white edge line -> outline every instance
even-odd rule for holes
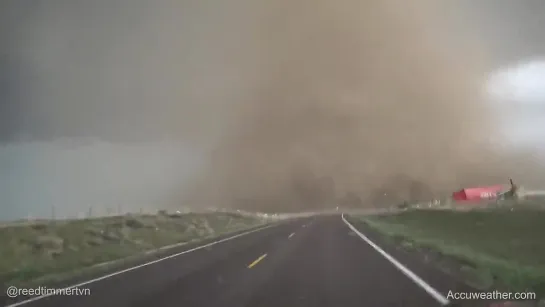
[[[372,247],[389,261],[406,276],[423,289],[429,294],[436,300],[444,306],[450,304],[450,300],[442,294],[409,269],[403,265],[373,242],[367,237],[359,231],[351,224],[346,220],[343,213],[341,217],[344,223],[362,239]]]
[[[166,260],[185,254],[202,249],[224,242],[252,233],[266,229],[272,227],[277,226],[281,223],[276,223],[278,224],[269,225],[252,230],[247,231],[239,234],[203,245],[168,256],[132,267],[112,273],[93,279],[69,286],[63,288],[58,291],[63,291],[79,287],[107,279],[111,277],[135,270],[144,267]],[[52,293],[30,298],[26,300],[8,305],[3,307],[14,307],[24,305],[36,301],[43,299],[50,296],[54,296],[55,294],[53,291]],[[180,246],[179,244],[175,244],[170,247]]]

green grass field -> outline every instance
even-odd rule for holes
[[[10,285],[24,285],[39,281],[40,283],[58,279],[94,265],[137,255],[142,255],[147,251],[174,244],[202,239],[249,228],[265,223],[265,219],[228,213],[191,213],[187,214],[124,216],[79,220],[49,222],[18,226],[9,226],[0,228],[0,282],[3,286]]]
[[[438,265],[444,269],[465,278],[468,283],[480,288],[509,289],[515,291],[531,290],[537,292],[540,297],[545,297],[545,211],[525,209],[509,210],[501,210],[495,209],[464,212],[431,210],[412,210],[396,214],[367,217],[350,217],[357,227],[357,223],[365,223],[395,242],[406,248],[432,252],[436,255]],[[452,263],[457,263],[454,269]]]

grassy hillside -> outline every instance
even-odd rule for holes
[[[147,251],[174,244],[198,240],[245,229],[265,223],[266,219],[229,213],[191,213],[189,214],[171,214],[124,216],[79,220],[42,222],[26,225],[0,227],[0,281],[2,285],[26,284],[35,281],[41,282],[62,277],[83,268],[110,261],[143,254]]]

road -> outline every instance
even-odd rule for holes
[[[213,242],[203,248],[191,249],[169,258],[92,281],[79,285],[80,289],[89,289],[90,295],[76,296],[50,296],[27,302],[20,302],[12,306],[46,307],[60,306],[117,307],[127,306],[136,307],[177,307],[181,306],[202,307],[297,307],[406,306],[439,306],[446,305],[445,297],[449,290],[456,291],[466,290],[464,286],[415,258],[383,243],[373,234],[364,229],[358,235],[340,215],[305,218],[283,223],[219,242]],[[360,236],[364,235],[368,242]]]

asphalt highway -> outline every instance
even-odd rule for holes
[[[165,259],[100,278],[80,283],[79,289],[89,289],[90,295],[54,295],[27,301],[11,302],[12,306],[45,307],[71,306],[92,307],[175,307],[304,307],[343,307],[444,306],[449,304],[446,294],[450,291],[466,291],[466,286],[454,280],[416,258],[382,242],[376,235],[360,227],[356,229],[340,215],[305,218],[280,224],[211,243],[202,248],[189,247]]]

